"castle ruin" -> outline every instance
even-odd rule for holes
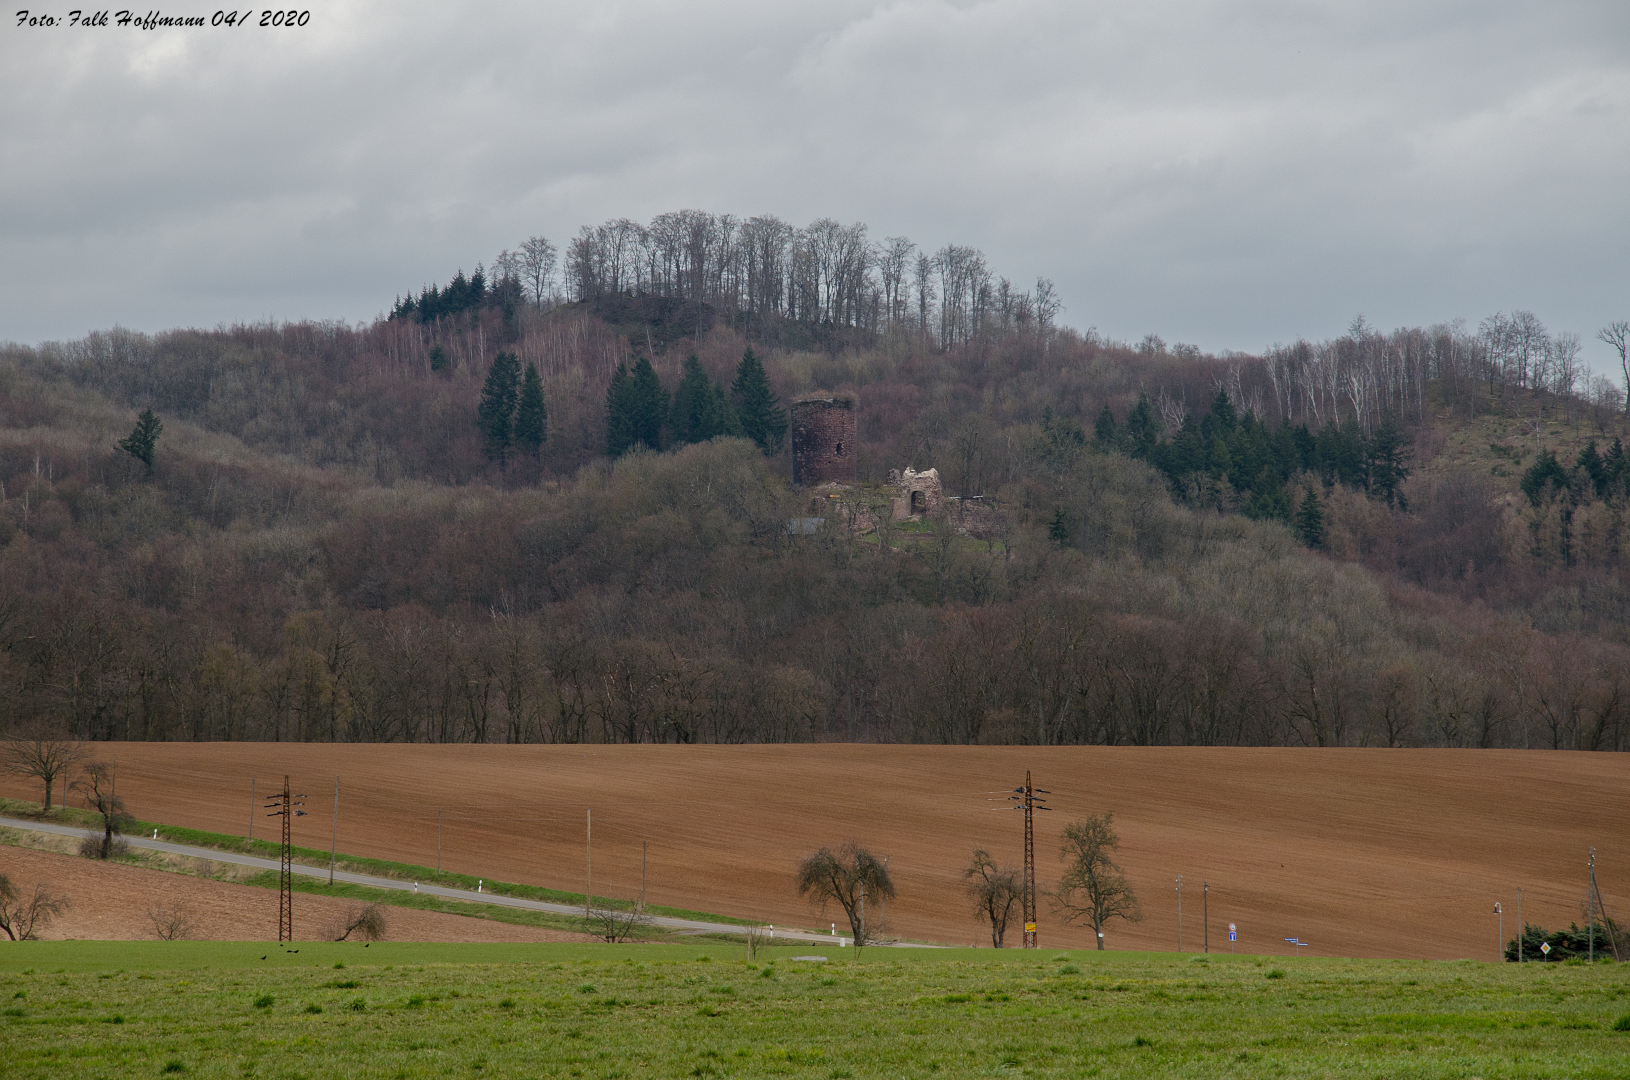
[[[890,480],[896,489],[892,504],[892,518],[898,521],[914,517],[936,515],[945,507],[942,487],[937,469],[931,468],[919,473],[909,466],[903,471],[891,471]]]
[[[854,484],[857,474],[857,403],[850,397],[812,397],[794,401],[791,406],[793,482],[803,487],[826,483]]]

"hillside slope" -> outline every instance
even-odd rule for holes
[[[0,725],[56,725],[82,738],[530,742],[916,741],[949,743],[1456,746],[1623,750],[1630,737],[1630,599],[1622,554],[1626,473],[1575,467],[1580,443],[1622,435],[1618,406],[1482,379],[1477,341],[1445,330],[1372,332],[1247,359],[1135,350],[1067,331],[976,339],[941,351],[891,336],[828,352],[766,350],[765,371],[782,401],[803,390],[852,390],[860,402],[860,487],[833,512],[789,484],[787,460],[732,438],[605,458],[606,389],[613,370],[640,351],[638,336],[579,305],[418,325],[241,327],[146,337],[119,332],[0,355]],[[475,415],[487,368],[500,348],[542,368],[551,425],[540,456],[487,461]],[[978,529],[947,519],[870,532],[846,526],[881,508],[888,469],[939,466],[950,493],[985,496]],[[1339,398],[1287,395],[1287,373],[1373,365],[1398,385],[1344,414]],[[703,380],[723,385],[750,342],[719,326],[652,357],[668,387],[693,351]],[[166,423],[152,471],[114,447],[145,407]],[[816,512],[833,519],[816,535],[790,535],[784,523]],[[1323,523],[1319,550],[1304,515],[1310,505]]]

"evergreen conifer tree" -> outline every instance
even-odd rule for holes
[[[607,395],[607,455],[617,457],[628,451],[636,440],[634,434],[633,382],[625,363],[619,363],[610,383]]]
[[[1069,537],[1069,530],[1067,517],[1063,507],[1058,507],[1049,525],[1048,531],[1049,539],[1061,545],[1067,542]]]
[[[1129,415],[1125,426],[1129,452],[1135,457],[1147,458],[1154,449],[1158,441],[1161,427],[1153,406],[1146,393],[1142,393]]]
[[[1395,505],[1400,509],[1407,509],[1401,489],[1402,482],[1408,477],[1410,471],[1407,464],[1409,454],[1404,435],[1389,414],[1368,441],[1366,463],[1370,488],[1373,494],[1385,500],[1389,506]]]
[[[139,460],[146,466],[147,474],[152,475],[157,438],[162,434],[163,423],[150,409],[146,409],[139,417],[136,426],[128,437],[117,444],[118,448]]]
[[[642,357],[635,363],[629,391],[629,410],[631,443],[642,443],[651,450],[661,449],[661,430],[668,411],[669,395],[663,388],[648,358]]]
[[[723,435],[740,434],[741,430],[735,411],[721,386],[713,383],[695,355],[686,360],[681,383],[673,394],[669,431],[671,441],[677,444],[701,442]]]
[[[731,389],[734,406],[743,434],[754,441],[768,457],[779,453],[788,429],[788,417],[772,391],[762,364],[750,348],[744,354]]]
[[[483,453],[489,459],[505,466],[514,438],[514,420],[517,403],[520,370],[518,358],[512,353],[499,353],[494,360],[485,383],[478,408],[478,421],[483,437]]]
[[[1316,549],[1322,547],[1324,542],[1324,524],[1321,506],[1315,492],[1309,487],[1295,518],[1295,526],[1298,536],[1307,547]]]
[[[1116,420],[1107,402],[1103,407],[1095,422],[1094,435],[1095,444],[1099,450],[1107,452],[1118,448],[1120,441],[1120,434]]]
[[[547,410],[541,380],[535,364],[529,362],[526,367],[520,394],[514,429],[515,441],[518,446],[535,458],[539,456],[542,444],[546,441],[548,431]]]

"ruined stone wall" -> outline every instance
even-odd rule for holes
[[[830,482],[849,484],[856,481],[857,440],[856,403],[850,397],[810,398],[792,402],[791,411],[793,478],[795,484],[807,486]]]
[[[908,466],[903,472],[891,471],[890,479],[895,487],[892,516],[896,520],[903,520],[910,517],[936,515],[944,509],[944,499],[942,487],[937,469],[931,468],[920,473]]]

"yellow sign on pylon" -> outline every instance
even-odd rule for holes
[[[1037,924],[1033,922],[1026,923],[1024,928],[1026,933],[1034,933],[1037,929]]]

